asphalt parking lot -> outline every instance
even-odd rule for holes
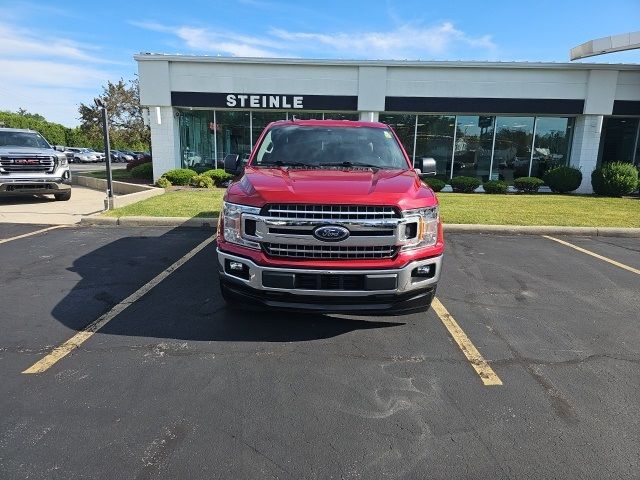
[[[204,244],[212,232],[190,229],[63,227],[29,235],[47,226],[0,224],[0,303],[3,307],[0,349],[0,477],[9,479],[296,478],[547,478],[570,479],[638,478],[640,455],[640,243],[638,239],[561,237],[564,241],[624,265],[626,269],[545,237],[450,234],[438,299],[502,383],[486,385],[434,308],[423,314],[389,317],[365,317],[232,311],[225,308],[218,291],[213,242]],[[109,320],[75,349],[60,354],[59,347],[101,317]],[[23,373],[54,352],[59,356],[40,373]],[[181,260],[180,268],[165,270]]]

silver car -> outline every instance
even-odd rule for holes
[[[53,148],[38,132],[24,129],[0,128],[0,196],[49,194],[54,195],[55,199],[65,201],[71,199],[71,174],[69,168],[67,156]]]

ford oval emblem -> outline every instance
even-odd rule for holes
[[[348,229],[340,226],[321,226],[316,228],[313,232],[314,237],[322,241],[331,242],[335,242],[343,240],[349,237],[350,233]]]

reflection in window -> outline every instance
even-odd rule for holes
[[[264,129],[269,123],[280,120],[285,120],[287,116],[286,112],[282,111],[253,111],[252,114],[252,144],[256,143],[260,135]]]
[[[531,170],[531,175],[539,178],[543,177],[546,171],[557,166],[568,165],[573,127],[573,118],[559,117],[538,117],[536,121],[534,147]]]
[[[417,115],[409,114],[379,114],[379,122],[390,125],[394,129],[406,151],[410,159],[413,159],[413,152],[416,116]]]
[[[295,115],[295,119],[300,120],[323,120],[323,112],[303,111],[288,111],[287,114],[287,120],[293,120]]]
[[[528,176],[531,158],[531,152],[533,136],[534,117],[497,117],[496,122],[496,132],[494,154],[493,159],[492,178],[503,180],[510,183],[516,178]]]
[[[248,159],[251,147],[250,128],[250,112],[246,111],[216,111],[216,124],[211,126],[215,128],[217,143],[216,141],[218,163],[220,163],[226,155],[233,154],[238,154],[241,159]]]
[[[490,116],[459,116],[457,119],[457,127],[453,168],[453,176],[466,176],[477,177],[485,181],[489,179],[490,174],[491,154],[493,139],[494,117]]]
[[[333,112],[324,112],[324,119],[339,120],[348,120],[355,121],[359,120],[359,113]]]
[[[435,115],[419,115],[417,129],[415,158],[419,159],[427,157],[435,158],[437,167],[437,178],[444,180],[448,180],[451,175],[451,161],[453,150],[453,141],[455,125],[455,116]]]
[[[613,162],[623,162],[634,163],[635,151],[638,147],[637,143],[638,125],[639,119],[635,118],[618,118],[610,117],[604,119],[601,147],[600,160],[601,164]]]
[[[183,168],[212,168],[215,150],[213,137],[208,128],[209,124],[214,122],[214,115],[213,111],[181,111],[179,119],[180,131],[181,159],[181,164]]]

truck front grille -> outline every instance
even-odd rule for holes
[[[0,171],[5,173],[22,172],[37,172],[52,173],[55,168],[55,161],[53,157],[47,156],[4,156],[0,158]]]
[[[262,245],[265,253],[271,256],[278,257],[321,259],[383,259],[392,258],[397,254],[398,247],[392,245],[386,246],[351,246],[287,244],[263,243]]]
[[[344,205],[319,205],[297,204],[272,204],[264,207],[263,211],[263,215],[273,218],[288,220],[298,220],[302,219],[311,220],[338,220],[343,221],[380,220],[400,218],[400,214],[394,207],[384,206]]]

